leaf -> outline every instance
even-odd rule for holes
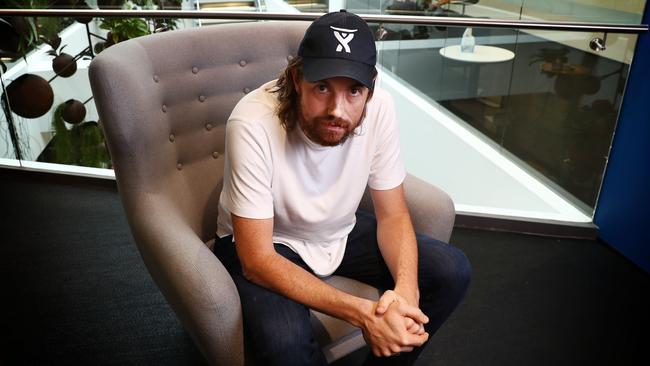
[[[60,46],[61,42],[61,38],[57,35],[55,37],[50,40],[51,44],[51,46],[55,49],[56,49]]]

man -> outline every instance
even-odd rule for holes
[[[391,97],[375,86],[376,50],[371,30],[361,18],[344,10],[319,17],[307,30],[298,52],[279,79],[268,83],[244,97],[232,112],[227,125],[225,179],[222,191],[215,253],[231,274],[240,294],[243,313],[245,340],[260,365],[324,365],[326,360],[314,338],[309,319],[310,308],[341,318],[360,328],[372,351],[367,362],[393,362],[405,365],[413,362],[432,333],[436,331],[461,300],[468,285],[470,269],[466,257],[455,247],[414,234],[404,199],[402,184],[405,172],[400,156],[398,129]],[[320,278],[334,274],[353,278],[385,290],[378,302],[353,296],[328,285]],[[370,187],[376,215],[356,211],[366,185]]]

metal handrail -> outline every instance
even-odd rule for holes
[[[648,24],[638,25],[607,23],[569,22],[552,22],[455,17],[416,16],[408,15],[382,15],[360,14],[358,15],[370,23],[413,24],[435,26],[449,26],[526,29],[562,31],[582,31],[610,33],[642,33],[648,31]],[[216,19],[251,20],[301,20],[312,21],[324,13],[289,13],[267,12],[218,11],[202,10],[86,10],[64,9],[0,9],[0,16],[51,17],[127,17],[152,18]]]

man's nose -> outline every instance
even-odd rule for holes
[[[328,114],[335,118],[341,118],[344,116],[345,104],[345,100],[343,95],[334,94],[331,98],[329,102],[328,109]]]

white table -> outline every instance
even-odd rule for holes
[[[467,96],[478,94],[478,84],[480,69],[480,64],[497,63],[509,61],[514,59],[515,55],[512,51],[502,48],[493,46],[475,45],[474,52],[461,52],[461,45],[452,45],[440,49],[439,52],[442,57],[467,64],[465,68],[470,74],[466,74],[468,79],[467,86]]]
[[[512,51],[503,48],[491,46],[477,45],[474,46],[474,52],[461,52],[461,45],[453,45],[439,49],[439,52],[442,56],[451,59],[464,62],[481,63],[490,63],[503,62],[511,60],[516,56]]]

